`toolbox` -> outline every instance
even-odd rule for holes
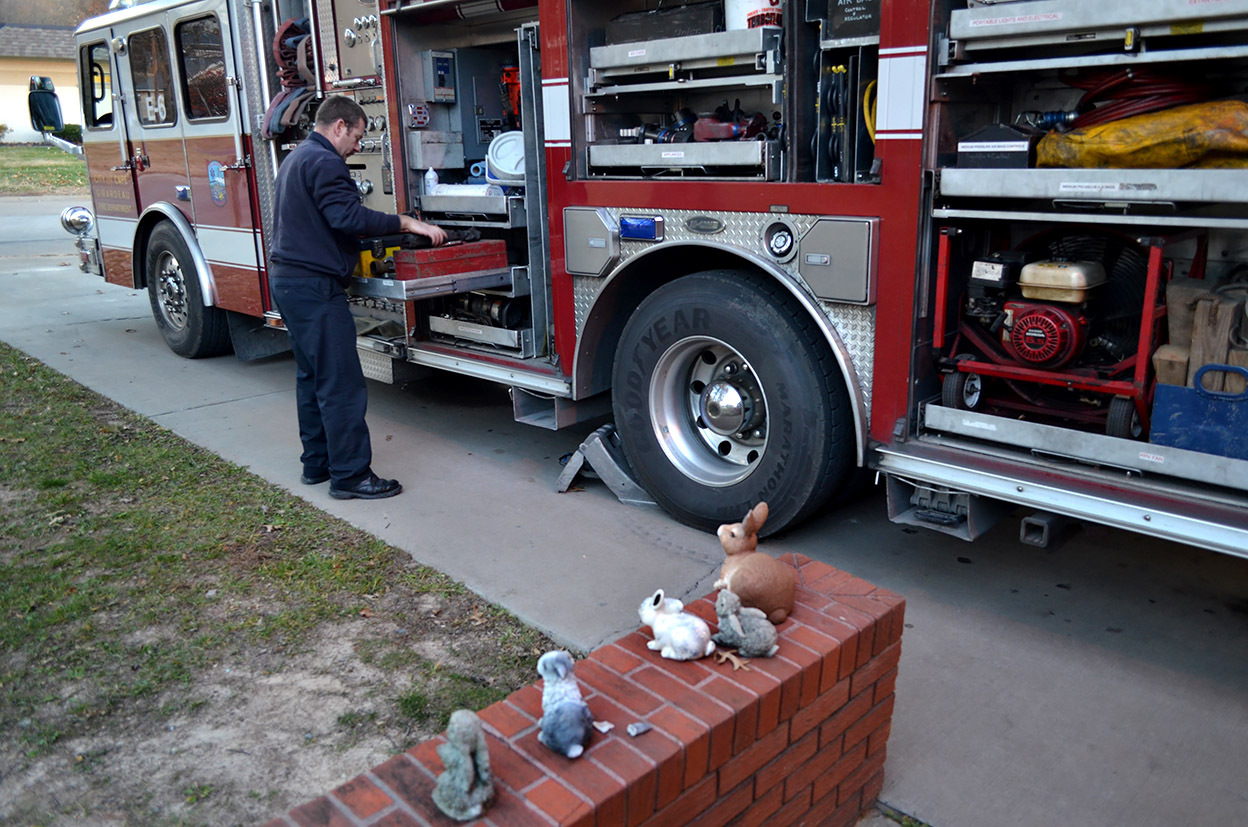
[[[394,253],[394,278],[400,280],[421,279],[456,274],[509,269],[505,242],[499,238],[423,249],[401,249]]]
[[[1248,368],[1213,363],[1202,366],[1194,376],[1194,387],[1157,384],[1155,389],[1150,434],[1151,443],[1238,459],[1248,459],[1248,389],[1238,393],[1208,390],[1201,383],[1206,372],[1215,371],[1238,374],[1248,380]]]

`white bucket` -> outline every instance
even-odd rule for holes
[[[766,26],[782,26],[783,0],[725,0],[725,29],[730,30],[756,28]]]
[[[501,133],[492,140],[487,150],[486,165],[486,181],[511,185],[523,185],[525,173],[525,155],[523,133],[519,131]]]

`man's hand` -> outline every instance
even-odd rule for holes
[[[402,232],[418,234],[428,237],[434,246],[439,246],[446,242],[447,236],[443,229],[434,225],[423,222],[405,214],[399,215]]]

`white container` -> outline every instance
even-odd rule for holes
[[[525,162],[524,137],[522,131],[512,131],[499,134],[491,142],[487,151],[486,164],[486,180],[509,186],[524,186]]]
[[[725,29],[734,30],[782,25],[783,0],[725,0]]]
[[[437,195],[472,196],[501,196],[505,194],[500,186],[486,184],[444,184],[438,183],[430,194]]]

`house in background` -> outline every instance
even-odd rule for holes
[[[83,120],[79,96],[73,33],[83,19],[106,11],[108,0],[0,0],[0,121],[11,130],[5,138],[6,142],[38,141],[41,137],[31,128],[27,105],[30,76],[51,77],[61,101],[65,124],[81,124]]]

